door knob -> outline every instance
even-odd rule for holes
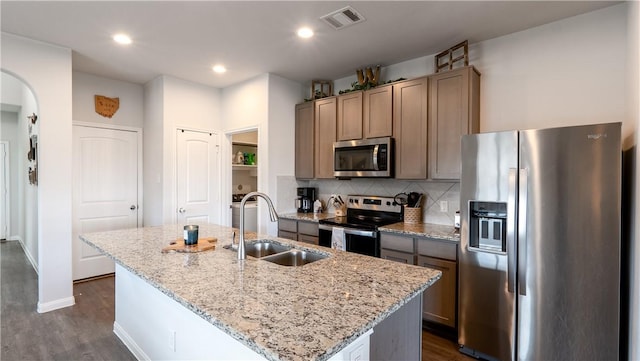
[[[135,205],[131,205],[130,208],[130,210],[134,210],[138,207]]]
[[[179,208],[178,212],[180,213],[184,213],[187,211],[185,209],[181,207],[182,208]]]

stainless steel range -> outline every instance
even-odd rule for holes
[[[346,216],[326,219],[319,221],[319,244],[322,246],[331,247],[331,241],[334,228],[340,228],[344,229],[344,240],[347,251],[376,257],[380,257],[380,239],[378,227],[399,222],[403,220],[403,211],[402,206],[396,203],[393,197],[384,197],[372,196],[352,195],[347,197],[346,201],[347,209]]]

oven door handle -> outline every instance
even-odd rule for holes
[[[351,228],[339,227],[344,229],[345,234],[360,236],[372,238],[377,238],[377,231],[372,231],[360,230]],[[332,231],[334,227],[329,225],[321,224],[319,224],[319,229],[328,231]],[[335,226],[338,227],[340,226]]]

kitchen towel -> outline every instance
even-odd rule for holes
[[[345,234],[344,229],[345,228],[339,227],[332,227],[332,229],[331,248],[335,249],[346,250]]]

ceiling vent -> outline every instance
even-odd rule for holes
[[[346,7],[321,17],[320,19],[324,21],[332,27],[337,30],[365,21],[366,19],[353,8],[349,6]]]

